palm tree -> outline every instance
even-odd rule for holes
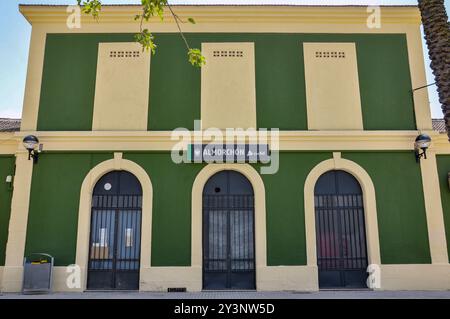
[[[429,52],[429,56],[431,61],[431,68],[435,77],[437,88],[447,130],[447,132],[450,142],[450,26],[444,4],[444,0],[418,0],[419,8],[421,13],[425,36]]]

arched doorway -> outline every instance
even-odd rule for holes
[[[142,197],[142,188],[137,178],[131,173],[124,171],[114,171],[104,175],[95,185],[92,198],[90,233],[87,289],[101,289],[134,290],[139,289],[139,278],[141,243]]]
[[[232,170],[225,170],[217,173],[208,180],[203,189],[203,289],[255,289],[255,246],[254,195],[253,188],[250,182],[244,175]]]
[[[319,273],[319,288],[362,288],[366,287],[368,261],[366,237],[363,194],[359,183],[351,174],[338,170],[334,170],[321,175],[315,186],[314,194],[317,258],[317,262]]]

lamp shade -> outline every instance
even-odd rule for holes
[[[424,134],[421,134],[416,138],[415,143],[415,148],[418,149],[428,149],[431,143],[431,139],[428,135]]]
[[[33,135],[27,135],[23,140],[23,144],[26,149],[30,151],[35,149],[39,143],[39,141],[37,137]]]

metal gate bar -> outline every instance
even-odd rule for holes
[[[349,285],[364,286],[368,261],[367,257],[364,209],[362,194],[322,194],[320,195],[315,195],[315,203],[317,235],[316,234],[317,246],[317,260],[320,277],[323,285],[328,283],[332,286],[338,285],[343,287]],[[339,280],[339,284],[335,283]]]
[[[317,234],[318,265],[320,269],[367,269],[366,239],[362,199],[362,195],[347,194],[345,195],[315,195],[316,222],[320,231]]]
[[[204,276],[211,274],[222,274],[226,276],[226,288],[230,288],[234,285],[232,278],[235,274],[249,274],[253,277],[255,272],[254,241],[254,195],[203,195],[204,244],[204,258],[203,262]]]
[[[121,288],[125,289],[130,288],[125,278],[131,276],[138,276],[140,267],[140,244],[142,195],[94,195],[92,199],[91,229],[89,250],[88,275],[89,282],[88,285],[93,289],[112,289]]]

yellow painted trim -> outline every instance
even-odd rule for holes
[[[316,281],[312,279],[317,277],[316,268],[305,266],[269,266],[265,267],[259,267],[258,270],[262,278],[258,285],[258,291],[317,291]],[[193,267],[152,267],[148,268],[141,268],[140,277],[140,291],[167,292],[167,288],[175,288],[184,287],[190,292],[201,291],[202,271]],[[60,266],[54,267],[53,286],[53,291],[58,292],[74,292],[78,290],[68,288],[66,282],[68,275],[66,271],[66,267]]]
[[[187,24],[183,25],[183,31],[187,33],[212,33],[216,32],[239,33],[283,33],[287,34],[294,33],[325,33],[334,34],[338,33],[351,34],[405,34],[415,29],[408,28],[409,24],[383,23],[380,29],[368,29],[365,23],[356,24],[346,23],[321,22],[310,23],[299,19],[295,21],[275,22],[265,21],[264,23],[248,22],[237,22],[229,23],[221,21],[210,23],[205,23]],[[139,25],[135,23],[101,23],[101,22],[93,24],[89,23],[82,24],[81,29],[68,29],[65,22],[61,23],[37,23],[32,27],[45,30],[46,34],[55,33],[73,34],[96,33],[135,33],[139,31]],[[144,25],[155,33],[179,33],[176,24],[168,21],[162,23],[155,22]]]
[[[381,265],[381,290],[450,290],[450,264],[402,264],[400,265]]]
[[[189,17],[194,17],[197,23],[212,23],[223,22],[228,23],[251,22],[265,23],[272,22],[285,24],[294,21],[302,21],[302,23],[344,23],[365,24],[369,15],[366,6],[331,6],[327,7],[311,6],[195,6],[175,6],[174,11],[184,20]],[[42,23],[58,23],[65,22],[67,18],[66,6],[40,6],[20,5],[19,10],[31,24]],[[408,6],[401,7],[381,7],[381,13],[384,23],[420,24],[420,16],[417,7]],[[140,13],[139,6],[110,6],[104,5],[102,9],[100,23],[131,23],[136,22],[131,18]],[[173,23],[173,17],[165,10],[164,23]],[[82,23],[91,24],[97,23],[90,16],[82,18]],[[156,24],[161,23],[155,18],[151,23]]]
[[[133,150],[140,151],[170,151],[177,142],[171,140],[171,131],[156,131],[138,132],[134,131],[60,132],[34,131],[16,132],[12,137],[8,132],[8,141],[4,142],[0,139],[0,154],[12,154],[23,151],[22,140],[24,136],[31,134],[38,136],[44,147],[44,152],[49,151],[129,151]],[[415,139],[420,132],[416,131],[280,131],[279,135],[280,139],[279,147],[275,148],[284,151],[307,151],[311,150],[340,151],[352,150],[357,151],[374,151],[383,150],[387,151],[404,150],[413,151],[413,144]],[[445,134],[440,134],[434,131],[423,131],[431,136],[433,141],[430,150],[438,155],[445,154],[450,154],[450,144]],[[211,140],[206,139],[202,140],[206,143]]]
[[[450,142],[448,137],[447,134],[437,134],[439,135],[432,136],[432,144],[430,148],[430,150],[434,151],[437,155],[445,154],[450,155]]]
[[[153,267],[149,268],[145,268],[141,269],[141,279],[140,291],[150,291],[167,292],[167,288],[177,288],[181,287],[186,288],[188,292],[201,291],[202,275],[202,271],[197,269],[194,267]]]
[[[0,132],[0,154],[3,155],[11,155],[15,154],[18,148],[18,139],[13,132]]]
[[[203,233],[202,229],[202,206],[203,190],[204,186],[211,176],[223,170],[231,170],[236,171],[244,175],[252,184],[255,198],[255,249],[256,271],[256,286],[258,290],[260,285],[265,279],[264,274],[259,271],[260,267],[265,267],[267,264],[266,260],[267,256],[266,243],[266,217],[265,194],[265,188],[261,177],[253,167],[247,164],[209,164],[199,172],[194,181],[192,189],[192,205],[191,255],[191,265],[196,273],[195,278],[202,278],[202,237]],[[197,287],[199,291],[202,287],[202,282],[201,279]]]
[[[303,266],[273,266],[259,267],[257,270],[261,279],[257,284],[258,291],[301,291],[310,292],[318,290],[318,283],[316,278],[318,277],[317,267],[307,265]]]
[[[322,174],[332,170],[343,170],[353,175],[359,182],[363,192],[364,209],[367,238],[367,248],[369,264],[381,265],[377,213],[375,188],[371,179],[367,172],[359,165],[349,160],[344,159],[337,153],[335,153],[333,159],[326,160],[315,166],[307,176],[304,187],[305,224],[307,251],[307,265],[313,267],[317,267],[316,234],[314,196],[314,189],[317,181]]]
[[[439,180],[436,156],[436,154],[431,150],[427,152],[427,159],[422,159],[420,163],[425,204],[428,234],[431,258],[433,264],[449,264],[445,227],[443,213]]]
[[[426,78],[425,67],[422,44],[422,38],[420,30],[420,25],[411,25],[406,27],[406,33],[408,49],[408,55],[411,78],[411,85],[412,89],[424,86],[428,84]],[[427,89],[416,90],[413,94],[414,108],[417,129],[422,130],[433,130],[432,126],[430,104]]]
[[[381,288],[375,290],[450,290],[450,265],[414,264],[400,264],[398,265],[381,265]],[[258,291],[317,291],[317,268],[309,266],[280,266],[276,267],[265,267],[258,270],[266,280],[258,287]],[[193,267],[154,267],[146,269],[141,269],[141,278],[147,283],[140,286],[140,291],[150,291],[167,292],[167,288],[172,287],[186,287],[188,291],[198,291],[197,286],[202,277],[198,278],[198,273]],[[67,278],[66,267],[54,267],[53,286],[53,291],[58,292],[74,292],[74,290],[67,288],[66,281]],[[0,279],[1,275],[2,267],[0,267]]]
[[[141,243],[141,272],[143,268],[151,268],[151,249],[152,213],[153,189],[151,181],[145,170],[137,164],[131,161],[122,158],[122,153],[114,153],[114,159],[105,161],[92,168],[85,178],[82,184],[81,189],[78,219],[78,226],[76,256],[76,263],[81,269],[82,286],[81,290],[85,290],[87,282],[87,270],[89,245],[90,222],[92,194],[95,185],[100,178],[107,173],[116,170],[124,170],[134,174],[141,184],[143,193],[142,208],[142,220]],[[141,280],[140,285],[147,284]]]
[[[23,131],[15,134],[18,145],[23,137],[29,134],[37,135],[44,146],[44,151],[82,151],[101,151],[105,150],[112,151],[141,150],[164,150],[169,151],[178,142],[171,140],[172,131],[157,131],[137,132],[127,131],[114,132],[108,131],[66,132]],[[333,150],[337,151],[352,150],[413,150],[415,137],[420,133],[417,131],[280,131],[279,135],[280,141],[279,150]],[[431,136],[433,140],[432,149],[439,153],[450,152],[450,144],[445,139],[445,135],[432,131],[423,131]],[[210,141],[205,138],[204,142]]]
[[[22,114],[21,130],[36,130],[37,128],[38,113],[39,107],[44,60],[45,47],[46,41],[47,31],[45,27],[33,26],[31,36],[26,80],[25,91]]]
[[[3,276],[2,291],[7,292],[16,292],[21,290],[22,286],[22,281],[23,261],[25,249],[27,228],[30,196],[33,167],[33,161],[29,160],[26,152],[16,153],[16,171],[14,181],[14,191],[12,197],[11,210],[8,233],[8,239],[6,249],[6,255],[5,266],[3,272]]]

